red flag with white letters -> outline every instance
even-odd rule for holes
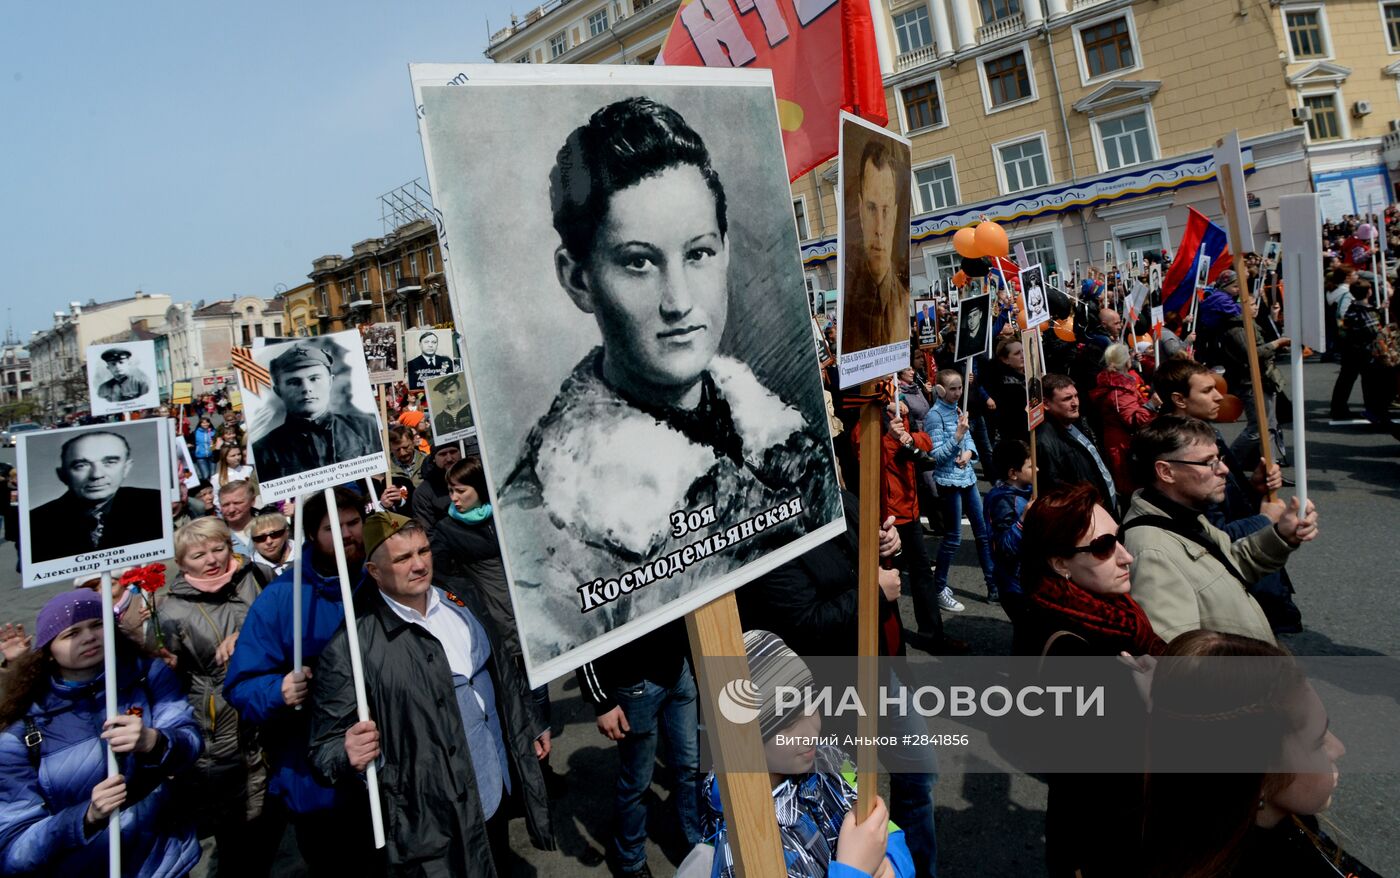
[[[670,65],[768,68],[772,70],[789,176],[792,180],[838,154],[838,112],[843,109],[883,126],[889,121],[868,0],[684,0],[656,63]]]

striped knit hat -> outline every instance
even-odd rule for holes
[[[761,704],[759,723],[762,737],[766,740],[772,737],[794,717],[777,715],[776,692],[779,686],[789,686],[804,689],[812,684],[813,676],[806,663],[775,634],[764,630],[749,630],[744,634],[745,650],[750,672],[750,680]]]

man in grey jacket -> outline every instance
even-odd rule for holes
[[[1274,524],[1233,541],[1228,534],[1210,524],[1205,514],[1212,504],[1224,501],[1227,466],[1220,456],[1213,429],[1203,421],[1166,414],[1144,428],[1133,438],[1132,453],[1140,481],[1149,486],[1136,493],[1124,521],[1122,540],[1133,556],[1132,595],[1146,612],[1157,634],[1168,641],[1183,633],[1204,628],[1275,642],[1267,616],[1245,588],[1264,576],[1282,568],[1291,552],[1317,536],[1317,515],[1311,501],[1304,512],[1294,497]]]

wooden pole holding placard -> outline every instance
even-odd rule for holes
[[[301,499],[299,495],[294,498],[293,514],[289,523],[292,528],[293,564],[292,603],[293,615],[293,673],[300,674],[303,666],[303,630],[302,578],[303,574],[302,545],[303,540]],[[333,528],[338,527],[338,521],[331,524]],[[302,705],[297,705],[298,711]]]
[[[1246,218],[1237,217],[1232,209],[1234,202],[1234,187],[1227,165],[1219,170],[1217,175],[1224,196],[1222,202],[1229,227],[1236,277],[1239,287],[1251,387],[1259,439],[1261,460],[1271,464],[1273,459],[1265,399],[1260,389],[1262,381],[1255,332],[1255,320],[1253,312],[1253,298],[1248,288],[1248,275],[1243,254],[1236,243],[1242,239],[1240,222]],[[1269,491],[1266,496],[1270,500],[1274,500],[1274,491]]]
[[[358,722],[370,721],[364,673],[351,585],[339,520],[339,511],[334,489],[327,487],[324,492],[333,542],[342,603],[345,610],[345,622]],[[376,763],[370,761],[365,771],[365,780],[369,801],[373,836],[376,849],[383,849],[386,844]]]
[[[1032,501],[1038,498],[1038,474],[1037,451],[1036,430],[1029,430],[1029,439],[1030,457],[1032,469],[1032,493],[1031,497]]]
[[[881,523],[880,494],[881,463],[883,440],[879,397],[879,382],[868,382],[862,389],[862,394],[877,399],[865,403],[860,414],[859,492],[857,602],[858,611],[857,694],[860,704],[877,704],[879,640],[879,534]],[[878,782],[877,752],[872,742],[878,734],[878,718],[875,711],[867,710],[858,718],[857,733],[862,743],[856,748],[857,794],[856,821],[864,821],[873,808]]]
[[[736,878],[762,878],[785,874],[783,851],[773,803],[771,785],[767,770],[735,771],[733,767],[765,766],[764,747],[756,723],[736,725],[719,716],[707,719],[708,737],[718,769],[716,774]],[[685,616],[701,704],[718,705],[725,686],[748,680],[743,637],[735,598],[732,591]],[[739,657],[732,665],[717,673],[725,657]]]
[[[100,582],[103,622],[104,688],[106,718],[109,722],[119,715],[117,684],[115,614],[111,570],[101,572]],[[121,808],[113,810],[108,818],[109,878],[121,878]],[[107,777],[113,777],[120,773],[116,755],[108,744],[106,750]]]

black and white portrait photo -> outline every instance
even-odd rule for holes
[[[853,115],[842,113],[840,126],[839,187],[842,208],[839,213],[838,275],[843,282],[837,326],[840,382],[843,388],[889,375],[909,365],[908,316],[911,300],[909,288],[909,221],[912,197],[909,141]]]
[[[935,299],[925,299],[914,302],[915,314],[915,325],[919,347],[931,347],[938,345],[939,335],[939,329],[937,315],[937,304]]]
[[[367,324],[362,327],[362,341],[366,359],[370,383],[375,384],[393,383],[404,380],[405,373],[402,365],[400,335],[402,328],[397,322]]]
[[[428,402],[428,416],[430,420],[434,444],[444,444],[475,436],[477,432],[469,401],[465,376],[459,372],[429,379],[424,383]]]
[[[151,340],[91,345],[87,348],[87,370],[91,409],[93,416],[103,416],[154,408],[160,406],[160,392],[155,380],[156,370],[155,342]]]
[[[1207,254],[1202,253],[1199,259],[1197,268],[1195,286],[1198,290],[1209,286],[1210,269],[1212,264],[1210,258]]]
[[[269,370],[273,386],[242,387],[242,398],[252,454],[263,502],[282,499],[384,471],[383,444],[359,331],[347,331],[263,346],[254,352],[254,359]]]
[[[1035,264],[1022,270],[1019,277],[1025,308],[1024,314],[1027,328],[1036,328],[1051,321],[1042,264]]]
[[[171,544],[170,504],[172,475],[169,419],[153,418],[143,420],[23,434],[19,447],[22,578],[25,587],[41,585],[79,573],[123,566],[130,563],[168,557]]]
[[[461,367],[455,353],[453,342],[453,331],[449,329],[415,328],[405,331],[407,384],[411,390],[421,390],[428,379],[460,371]]]
[[[452,253],[448,266],[484,461],[530,679],[538,685],[688,612],[803,552],[843,526],[831,446],[769,71],[700,68],[464,66],[413,66],[432,190]],[[472,169],[509,163],[510,174],[481,174]],[[510,217],[483,235],[482,217]]]
[[[955,352],[955,361],[960,362],[971,357],[984,356],[990,353],[991,335],[991,294],[983,294],[962,299],[959,304]]]
[[[1024,373],[1027,402],[1026,406],[1028,430],[1035,430],[1044,421],[1043,378],[1045,373],[1041,334],[1041,330],[1029,329],[1022,332],[1020,336],[1022,344]]]

